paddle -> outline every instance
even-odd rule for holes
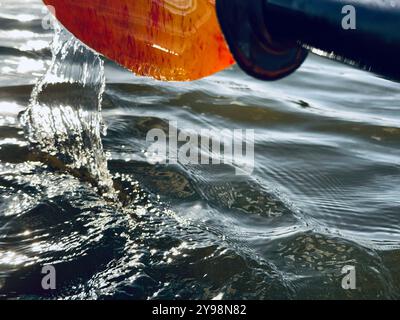
[[[390,0],[194,0],[43,0],[46,4],[54,7],[57,19],[73,34],[90,47],[139,75],[151,76],[161,80],[195,80],[215,73],[231,65],[234,61],[226,44],[225,38],[236,61],[243,70],[254,77],[265,80],[276,80],[291,74],[305,61],[309,50],[325,56],[400,81],[400,2]],[[343,9],[350,6],[354,9],[355,16],[354,29],[343,28]]]
[[[74,35],[91,48],[139,75],[150,76],[160,80],[171,80],[178,81],[195,80],[215,73],[233,64],[234,61],[225,42],[218,23],[215,10],[215,0],[44,0],[45,5],[54,6],[56,18]]]

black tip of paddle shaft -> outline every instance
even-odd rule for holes
[[[217,10],[219,20],[229,46],[240,67],[251,75],[264,80],[273,80],[281,78],[296,70],[306,58],[306,49],[318,49],[314,52],[364,70],[373,72],[391,80],[400,81],[400,0],[395,1],[387,0],[323,0],[216,0]],[[343,24],[347,8],[352,8],[354,19],[354,27],[349,28]]]
[[[265,27],[262,5],[262,1],[244,0],[218,0],[216,3],[218,18],[226,40],[235,59],[239,66],[248,74],[256,78],[263,80],[277,80],[289,75],[299,68],[307,57],[308,51],[295,42],[280,43],[273,40]]]

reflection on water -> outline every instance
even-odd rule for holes
[[[61,31],[53,44],[54,61],[47,46],[38,45],[51,40],[51,32],[41,29],[42,6],[38,0],[1,0],[0,27],[0,171],[0,298],[29,298],[103,299],[112,298],[154,299],[173,298],[235,299],[324,298],[398,298],[400,291],[400,150],[399,84],[313,56],[297,74],[276,83],[264,83],[247,77],[235,68],[194,83],[163,83],[135,76],[106,61],[107,88],[103,95],[103,64],[100,58]],[[255,129],[255,170],[252,176],[235,176],[233,166],[154,165],[148,160],[146,134],[153,128],[168,128],[169,122],[177,122],[182,130]],[[41,268],[49,263],[57,269],[57,291],[43,291],[41,287]],[[342,268],[348,264],[357,269],[357,290],[347,292],[341,288]],[[118,201],[112,201],[100,194],[112,190],[118,195]],[[108,127],[107,134],[100,139],[103,132],[103,118]],[[28,19],[20,18],[26,12],[33,16]],[[45,76],[34,86],[40,73]],[[23,127],[18,120],[22,113]]]

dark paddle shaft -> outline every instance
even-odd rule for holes
[[[273,80],[281,78],[296,70],[303,62],[309,49],[313,48],[323,52],[329,57],[381,75],[396,80],[400,81],[400,0],[244,0],[217,0],[217,9],[219,20],[229,46],[239,65],[248,73],[258,78],[266,80]],[[343,19],[346,27],[348,21],[346,17],[349,12],[342,10],[347,4],[355,7],[356,29],[347,29],[343,27]]]

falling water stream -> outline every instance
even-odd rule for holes
[[[50,165],[59,169],[63,169],[88,181],[98,188],[100,193],[107,197],[113,197],[113,184],[111,176],[107,168],[107,159],[103,149],[102,136],[106,134],[106,127],[103,122],[101,111],[101,107],[105,85],[104,63],[99,55],[85,46],[67,31],[54,22],[55,32],[51,47],[53,57],[47,72],[36,84],[31,96],[30,104],[21,119],[29,140]]]

